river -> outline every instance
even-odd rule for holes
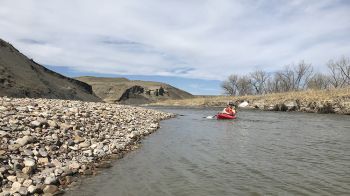
[[[99,175],[82,180],[80,184],[67,192],[66,195],[91,195],[110,196],[118,195],[139,196],[150,195],[154,196],[181,195],[312,195],[350,195],[350,116],[297,113],[269,112],[245,110],[240,112],[237,120],[219,120],[202,118],[214,114],[217,109],[199,109],[157,108],[161,110],[181,114],[176,118],[163,121],[159,130],[143,140],[141,148],[128,154],[122,160],[117,160],[112,168],[101,171]]]

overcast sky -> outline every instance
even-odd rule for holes
[[[233,73],[246,73],[255,69],[276,70],[287,64],[296,63],[302,60],[313,64],[317,69],[322,70],[329,59],[350,55],[350,1],[345,0],[199,0],[36,0],[0,0],[0,37],[11,43],[29,57],[44,65],[60,67],[82,73],[129,75],[170,76],[209,80],[221,80]]]

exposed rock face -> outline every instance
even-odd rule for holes
[[[45,98],[64,99],[69,99],[89,101],[101,101],[98,97],[93,94],[91,86],[83,82],[63,76],[44,67],[29,59],[8,43],[0,39],[0,96],[19,97]]]
[[[144,81],[134,81],[123,78],[107,78],[91,77],[85,76],[87,77],[78,77],[77,79],[84,82],[90,84],[93,88],[94,93],[102,99],[107,102],[120,102],[126,104],[141,104],[154,102],[163,100],[172,99],[179,99],[192,98],[193,96],[191,94],[164,83]]]
[[[5,98],[0,97],[0,195],[24,195],[37,193],[52,194],[59,193],[61,189],[73,182],[76,175],[91,175],[95,173],[95,168],[106,168],[111,167],[108,157],[119,156],[135,147],[143,137],[155,131],[159,126],[159,121],[174,116],[170,114],[141,108],[96,102],[71,101],[69,100]]]

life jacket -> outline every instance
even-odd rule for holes
[[[233,109],[232,109],[228,107],[224,109],[224,113],[234,116],[232,115],[235,115],[235,112],[233,112]]]

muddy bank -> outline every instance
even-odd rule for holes
[[[39,99],[15,99],[14,98],[0,98],[0,184],[0,195],[10,195],[55,194],[60,192],[81,175],[93,175],[96,168],[110,167],[109,158],[119,156],[132,149],[145,136],[155,131],[159,126],[159,121],[174,116],[170,114],[142,108],[112,104],[75,101]]]

